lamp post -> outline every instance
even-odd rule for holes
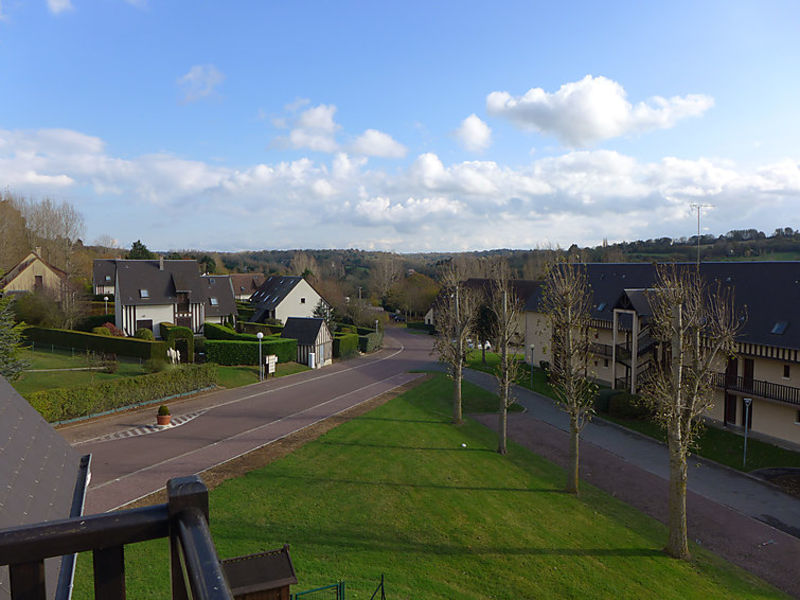
[[[108,312],[107,307],[108,301],[109,299],[107,295],[103,297],[103,299],[105,303],[105,313],[107,316]]]
[[[259,360],[258,358],[259,366],[259,382],[263,381],[263,373],[262,352],[262,348],[261,344],[263,336],[264,336],[263,332],[259,331],[256,335],[258,339],[259,347]]]
[[[534,344],[530,344],[530,385],[532,392],[534,389]]]
[[[747,449],[747,443],[749,424],[749,409],[752,402],[752,398],[743,398],[744,406],[744,421],[745,425],[744,438],[743,469],[746,463]]]

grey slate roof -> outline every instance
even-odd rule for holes
[[[231,280],[229,276],[210,275],[201,277],[206,287],[206,300],[205,315],[208,317],[227,316],[237,312]],[[212,304],[212,299],[216,299],[217,305]]]
[[[313,345],[315,342],[322,326],[324,326],[324,320],[321,318],[311,318],[289,317],[285,325],[281,334],[282,338],[298,339],[298,345]]]
[[[111,286],[115,285],[116,259],[95,259],[93,262],[93,282],[94,286]]]
[[[785,348],[800,349],[800,261],[766,261],[734,262],[701,262],[701,275],[709,284],[733,288],[735,306],[738,311],[746,310],[747,319],[736,341]],[[611,322],[613,307],[626,289],[634,292],[651,288],[656,278],[656,265],[648,263],[589,263],[585,265],[593,297],[593,318]],[[541,297],[540,291],[531,296],[526,305],[527,311],[536,311]],[[788,322],[783,334],[771,334],[775,323]],[[694,263],[682,263],[684,268],[695,268]]]
[[[4,378],[0,378],[0,529],[70,517],[81,457]],[[52,597],[58,572],[59,558],[45,560],[48,596]],[[0,572],[0,599],[10,598],[7,567],[1,567]]]
[[[250,299],[251,303],[256,304],[256,312],[262,311],[271,310],[278,306],[298,283],[302,280],[302,277],[296,276],[270,276],[264,282],[253,294]]]
[[[206,284],[201,280],[197,260],[163,260],[164,270],[160,270],[160,262],[156,260],[115,260],[118,283],[116,293],[123,305],[153,305],[174,304],[177,300],[177,292],[188,292],[190,302],[198,303],[206,301]],[[141,296],[141,289],[145,289],[149,292],[147,299]]]

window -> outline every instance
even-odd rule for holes
[[[110,282],[111,280],[111,276],[109,275],[105,275],[105,281]]]
[[[777,335],[783,335],[786,330],[788,326],[788,321],[781,321],[775,323],[770,333]]]
[[[790,378],[790,365],[786,364],[783,367],[783,378],[788,379]]]
[[[601,312],[606,308],[607,304],[606,302],[601,302],[597,307],[597,311],[600,312]]]
[[[609,361],[608,359],[604,359],[604,367],[606,367],[606,369],[609,365]]]
[[[300,302],[301,304],[305,304],[306,300],[306,297],[305,299],[304,297],[300,299]]]
[[[211,296],[210,301],[211,306],[218,306],[218,300],[216,297],[212,297]]]
[[[149,298],[149,290],[147,289],[141,289],[139,290],[140,298]]]

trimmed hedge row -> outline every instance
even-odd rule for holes
[[[283,325],[258,323],[245,321],[241,321],[237,324],[243,333],[254,335],[260,331],[266,335],[281,334],[283,330]]]
[[[222,365],[258,365],[259,342],[224,340],[206,340],[205,347],[207,360]],[[262,357],[271,354],[277,355],[279,363],[295,361],[297,357],[297,340],[289,338],[264,338],[261,344]]]
[[[107,322],[115,323],[115,316],[112,312],[111,314],[97,315],[88,316],[81,320],[76,329],[81,331],[90,332],[94,328],[103,326]]]
[[[194,334],[192,330],[186,327],[178,326],[168,322],[162,322],[159,324],[160,334],[169,347],[175,348],[175,339],[186,339],[187,343],[187,357],[182,356],[181,361],[194,362],[195,352],[195,345]]]
[[[351,324],[339,323],[338,326],[338,331],[342,333],[351,333],[356,334],[358,333],[358,329],[355,325]]]
[[[34,392],[27,397],[29,402],[48,422],[61,421],[82,417],[124,407],[148,402],[213,386],[217,381],[217,372],[216,365],[187,365],[182,367],[166,370],[162,372],[134,377],[119,378],[109,382],[72,388],[51,389]]]
[[[232,329],[216,324],[208,322],[204,324],[204,334],[207,340],[224,340],[247,341],[258,341],[255,335],[242,333],[238,333]]]
[[[359,350],[359,339],[358,335],[350,333],[338,333],[333,335],[333,358],[349,358],[358,354]]]
[[[42,344],[50,344],[58,346],[108,354],[112,353],[120,356],[137,357],[147,360],[152,359],[166,360],[167,343],[162,342],[141,340],[137,338],[108,336],[78,331],[37,327],[29,327],[24,330],[23,335],[26,341]]]
[[[369,353],[373,352],[381,347],[383,339],[383,332],[370,330],[370,333],[366,335],[358,335],[359,343],[359,350],[364,353]]]

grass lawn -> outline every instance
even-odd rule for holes
[[[533,367],[534,375],[533,389],[531,386],[531,366],[524,362],[523,356],[519,353],[516,358],[520,363],[520,374],[516,383],[523,387],[553,398],[553,392],[549,385],[544,371],[537,367]],[[482,354],[482,350],[471,350],[467,357],[467,366],[470,368],[492,374],[494,374],[496,368],[499,363],[499,355],[493,352],[486,352],[486,364],[483,363]]]
[[[104,373],[99,371],[69,371],[34,373],[23,373],[13,384],[14,388],[23,396],[39,390],[57,388],[75,387],[108,381],[121,377],[131,377],[147,373],[137,361],[120,360],[117,372],[113,374]],[[89,362],[86,355],[77,353],[73,356],[69,351],[55,351],[55,352],[25,349],[21,354],[21,358],[29,363],[28,369],[59,369],[82,368],[89,366]]]
[[[220,365],[218,368],[218,384],[227,388],[234,388],[258,382],[258,366],[224,366]],[[294,362],[276,364],[276,372],[278,377],[309,370],[309,367]]]
[[[780,592],[701,548],[694,547],[695,561],[689,564],[669,558],[661,551],[668,533],[663,525],[585,483],[579,499],[563,493],[564,471],[513,443],[506,457],[496,454],[496,434],[470,420],[460,427],[450,425],[450,381],[440,375],[376,409],[334,429],[285,458],[237,479],[227,481],[211,492],[211,530],[221,558],[262,551],[289,543],[299,582],[295,592],[345,579],[350,600],[367,599],[385,572],[388,598],[460,599],[581,598],[682,598],[784,597]],[[164,598],[168,596],[168,542],[160,540],[126,547],[126,573],[130,598]],[[91,557],[83,554],[78,562],[75,598],[88,597],[91,586]],[[465,383],[466,404],[486,394]]]

